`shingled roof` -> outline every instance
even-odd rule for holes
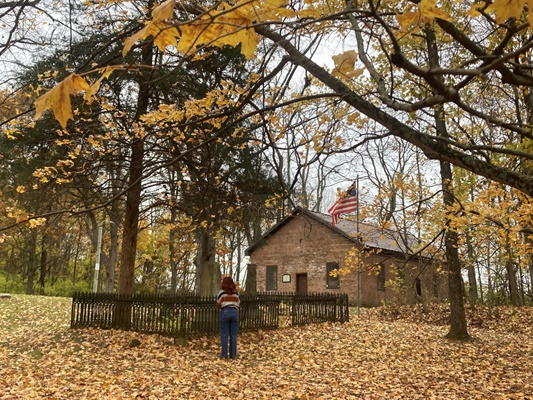
[[[255,243],[246,249],[246,254],[249,255],[266,239],[277,231],[295,217],[302,214],[319,222],[328,228],[351,241],[357,244],[357,233],[358,229],[364,245],[370,248],[404,254],[410,252],[408,248],[412,249],[418,246],[418,241],[414,235],[408,234],[407,237],[408,245],[399,233],[389,229],[385,229],[367,224],[344,219],[339,220],[334,228],[331,223],[331,215],[313,212],[302,207],[297,207],[281,221],[268,231]]]

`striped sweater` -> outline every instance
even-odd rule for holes
[[[240,304],[240,300],[238,291],[233,291],[233,293],[229,293],[223,290],[220,290],[217,296],[217,304],[220,309],[222,308],[229,307],[239,308]]]

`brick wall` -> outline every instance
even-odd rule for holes
[[[400,259],[384,254],[377,254],[367,255],[364,260],[366,266],[372,267],[379,263],[385,265],[385,280],[393,279],[393,263],[401,270],[405,277],[405,284],[399,294],[387,287],[383,291],[378,288],[377,270],[359,273],[355,272],[340,277],[340,289],[331,289],[326,286],[326,265],[329,261],[338,263],[339,268],[343,268],[347,252],[356,245],[355,243],[307,215],[300,213],[289,220],[252,252],[250,256],[250,263],[256,266],[257,290],[262,291],[266,290],[266,266],[277,266],[277,291],[296,291],[298,274],[307,274],[307,291],[312,292],[339,292],[348,293],[351,304],[356,304],[359,296],[362,306],[377,306],[389,301],[415,302],[417,298],[414,280],[418,273],[418,268],[410,265],[406,268],[404,263]],[[424,290],[429,290],[433,288],[431,269],[426,269],[426,273],[421,275]],[[283,275],[290,276],[290,282],[282,282]],[[360,289],[358,297],[358,286]]]

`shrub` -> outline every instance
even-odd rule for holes
[[[0,292],[3,292],[15,294],[25,294],[25,285],[22,281],[21,277],[17,275],[13,275],[0,271]]]

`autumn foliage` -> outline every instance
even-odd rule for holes
[[[172,46],[185,55],[194,54],[199,48],[213,46],[222,47],[228,45],[236,47],[240,46],[242,54],[249,59],[255,56],[260,37],[254,27],[263,23],[274,25],[288,19],[306,18],[311,16],[317,18],[321,17],[321,9],[303,7],[300,11],[292,11],[285,0],[242,0],[231,3],[222,2],[214,9],[198,9],[198,17],[178,24],[173,21],[176,0],[166,0],[154,8],[151,14],[152,18],[146,21],[144,27],[133,35],[126,38],[122,52],[124,57],[129,53],[136,42],[152,38],[154,44],[161,52],[165,52],[168,46]],[[103,78],[108,76],[113,67],[102,73],[101,69],[85,72],[86,76],[93,72],[101,74],[96,85],[90,86],[81,75],[73,74],[38,99],[35,104],[36,111],[35,119],[39,119],[45,110],[51,109],[63,128],[66,128],[67,120],[73,118],[69,96],[83,90],[92,94],[96,93]],[[412,34],[424,24],[431,22],[436,18],[451,20],[450,15],[439,7],[435,0],[421,0],[417,6],[410,6],[405,10],[396,14],[399,25],[404,32]],[[332,57],[335,65],[332,75],[356,78],[363,73],[364,69],[355,69],[357,54],[352,49],[342,54]],[[487,9],[495,13],[497,22],[501,23],[509,18],[518,16],[527,2],[523,1],[510,2],[496,1]],[[477,16],[482,5],[475,4],[470,12],[471,16]],[[91,99],[91,94],[85,100]]]
[[[391,322],[390,308],[372,310],[346,324],[326,324],[239,335],[239,359],[233,362],[218,360],[218,341],[216,337],[191,338],[186,346],[175,346],[170,339],[154,335],[143,335],[132,332],[87,329],[73,330],[69,328],[70,299],[22,296],[0,301],[0,399],[306,399],[524,399],[533,397],[533,339],[531,332],[533,308],[512,309],[500,308],[493,310],[494,318],[486,324],[471,323],[472,340],[465,342],[448,341],[444,337],[447,327],[433,322],[441,311],[436,308],[431,313],[432,324],[420,320],[421,310],[402,308]],[[525,330],[507,329],[516,324]]]

